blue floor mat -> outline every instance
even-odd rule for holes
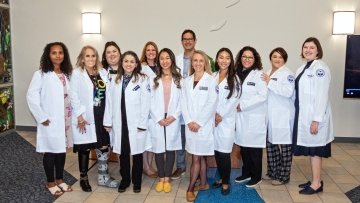
[[[230,178],[231,190],[229,195],[225,196],[221,194],[221,188],[214,189],[210,186],[210,190],[203,191],[199,191],[195,201],[197,203],[234,203],[238,202],[245,203],[262,203],[264,202],[258,194],[254,188],[247,188],[244,183],[239,184],[234,181],[236,177],[241,174],[241,169],[232,169]],[[208,182],[211,186],[215,181],[219,179],[219,176],[217,172],[217,168],[209,168],[207,174],[208,178]]]

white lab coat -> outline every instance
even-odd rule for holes
[[[185,123],[186,149],[188,153],[196,155],[214,155],[214,138],[213,134],[215,119],[215,114],[217,102],[216,86],[216,82],[214,77],[205,72],[195,88],[193,88],[194,80],[194,75],[189,76],[185,79],[184,84],[182,91],[181,105],[182,113]],[[189,123],[193,121],[201,126],[198,132],[191,132],[187,125]]]
[[[227,78],[224,78],[222,82],[218,85],[219,77],[218,72],[212,73],[217,82],[218,102],[216,112],[222,117],[222,121],[218,125],[218,126],[214,128],[214,138],[215,150],[224,153],[231,153],[232,149],[235,139],[235,125],[236,107],[239,102],[240,94],[241,92],[240,87],[240,83],[239,83],[237,87],[235,82],[234,86],[234,90],[231,98],[227,99],[230,90],[229,90]]]
[[[65,122],[64,107],[64,89],[62,81],[59,78],[56,73],[52,72],[43,73],[40,69],[34,73],[26,95],[28,105],[37,123],[37,128],[36,151],[41,153],[45,152],[58,153],[66,153],[66,148]],[[66,87],[68,94],[70,91],[69,82],[66,77]],[[40,124],[47,120],[51,122],[46,126]]]
[[[139,131],[138,128],[144,129],[148,129],[148,120],[150,105],[150,88],[148,76],[139,76],[138,81],[134,82],[134,76],[128,84],[125,90],[125,101],[127,121],[129,133],[129,138],[131,153],[131,155],[142,153],[150,148],[150,143],[147,137],[148,131]],[[122,85],[123,77],[117,84],[115,80],[111,80],[110,86],[107,90],[106,95],[106,104],[103,124],[105,126],[112,127],[111,133],[113,142],[112,143],[114,153],[121,154],[122,118],[121,107]]]
[[[293,96],[294,92],[294,88],[295,80],[293,72],[285,66],[282,66],[269,77],[271,78],[267,86],[268,88],[268,97],[267,101],[268,109],[268,141],[273,144],[292,144],[292,137],[294,117],[294,102],[291,97]],[[267,74],[270,74],[271,70],[269,70]]]
[[[319,146],[324,146],[334,140],[333,130],[332,113],[329,98],[329,89],[331,78],[331,74],[327,65],[321,60],[314,60],[309,68],[305,71],[300,79],[298,91],[300,112],[299,113],[298,122],[297,145],[312,147]],[[312,135],[310,132],[310,126],[312,121],[316,121],[319,122],[318,131],[317,135]],[[298,76],[304,68],[305,64],[296,71],[296,76]]]
[[[261,79],[262,71],[256,69],[251,71],[243,82],[242,87],[242,92],[239,103],[241,111],[236,113],[236,131],[235,144],[245,147],[262,148],[266,147],[267,118],[267,102],[266,104],[268,90],[265,82]]]
[[[163,84],[161,79],[158,79],[159,85],[155,90],[153,87],[154,84],[151,85],[152,89],[151,93],[152,93],[150,112],[151,117],[149,121],[149,130],[151,139],[152,147],[152,151],[155,153],[162,153],[166,150],[180,150],[182,147],[181,143],[180,124],[181,106],[180,102],[181,96],[181,88],[177,88],[176,84],[172,80],[171,87],[171,92],[168,107],[167,113],[167,117],[172,116],[176,119],[170,125],[166,127],[166,139],[165,141],[164,127],[157,123],[161,120],[164,119],[165,111]],[[182,88],[182,81],[181,86]]]
[[[70,85],[72,90],[70,95],[71,103],[73,109],[72,120],[72,128],[73,134],[74,144],[80,144],[95,143],[97,142],[95,126],[94,113],[94,102],[93,95],[94,93],[93,84],[86,70],[81,68],[77,68],[73,70],[71,78]],[[86,132],[81,133],[77,127],[78,122],[78,118],[81,114],[88,124],[86,127]],[[102,68],[99,72],[100,76],[105,83],[108,88],[108,74],[106,70]]]
[[[142,67],[141,71],[144,75],[145,73],[149,78],[150,82],[151,81],[156,77],[156,73],[152,72],[154,71],[147,65],[143,64],[141,65]]]
[[[185,76],[184,69],[184,54],[182,54],[184,53],[180,54],[177,56],[176,57],[176,64],[179,69],[180,69],[180,73],[184,79],[185,78],[188,77],[190,73],[191,67],[191,65],[188,70],[188,74],[186,75]]]

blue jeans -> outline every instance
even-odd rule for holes
[[[186,169],[186,158],[185,143],[186,139],[185,136],[185,125],[181,125],[181,135],[182,149],[180,150],[176,150],[176,167],[181,169],[184,170]]]

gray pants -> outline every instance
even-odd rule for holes
[[[169,177],[171,177],[172,173],[173,166],[175,161],[175,151],[167,151],[164,153],[156,153],[155,156],[155,161],[157,166],[159,179],[160,178]],[[165,156],[166,154],[166,158]]]
[[[186,140],[185,135],[185,125],[181,125],[181,135],[182,149],[176,151],[176,167],[181,169],[184,170],[186,169],[186,157],[185,144]]]

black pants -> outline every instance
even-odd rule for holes
[[[54,182],[56,176],[56,179],[63,179],[64,166],[65,164],[66,153],[44,153],[43,160],[43,164],[47,179],[47,182]],[[54,168],[55,170],[55,178],[54,175]]]
[[[215,158],[219,174],[223,184],[229,184],[230,175],[231,171],[231,160],[230,153],[223,153],[215,150]]]
[[[243,162],[242,171],[242,175],[246,177],[251,177],[252,180],[259,181],[262,179],[262,162],[263,150],[262,148],[244,147],[240,146],[241,151],[241,155]]]
[[[140,187],[142,181],[143,163],[143,154],[141,153],[139,154],[132,155],[132,160],[133,162],[131,174],[130,176],[130,154],[122,154],[119,156],[120,162],[120,173],[122,177],[121,183],[122,182],[129,184],[130,184],[131,180],[133,184]]]

